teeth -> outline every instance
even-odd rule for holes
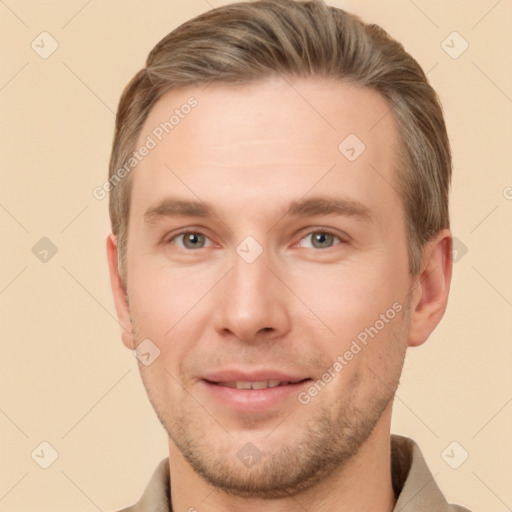
[[[250,387],[253,389],[265,389],[269,387],[269,382],[267,381],[258,381],[256,382],[252,382],[250,383]]]
[[[272,380],[260,381],[251,381],[253,382],[245,381],[239,381],[219,382],[216,384],[226,387],[234,388],[239,389],[250,389],[259,390],[263,389],[276,387],[280,385],[286,385],[292,383],[289,381],[282,381],[271,379]]]

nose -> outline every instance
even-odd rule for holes
[[[249,344],[281,337],[290,331],[291,323],[291,318],[289,309],[290,293],[269,267],[270,262],[264,251],[255,261],[249,263],[235,253],[233,259],[233,267],[217,290],[214,324],[215,328],[222,336],[236,338]]]

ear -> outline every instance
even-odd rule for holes
[[[452,273],[452,237],[449,229],[444,229],[439,232],[424,246],[420,273],[416,276],[416,280],[412,294],[410,327],[408,345],[417,346],[425,342],[442,318],[446,309]]]
[[[109,266],[111,285],[115,305],[119,322],[121,326],[122,341],[127,348],[134,350],[135,346],[133,335],[129,309],[125,289],[119,274],[118,263],[117,238],[111,233],[107,238],[107,254]]]

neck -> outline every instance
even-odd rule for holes
[[[169,441],[170,458],[171,494],[173,512],[233,512],[243,510],[247,512],[258,512],[262,510],[269,512],[302,512],[306,510],[314,510],[318,512],[392,512],[396,501],[392,485],[390,457],[390,420],[391,414],[390,407],[381,417],[373,432],[355,456],[342,467],[325,478],[319,483],[303,492],[289,497],[274,499],[248,498],[231,495],[215,488],[194,472],[172,441]]]

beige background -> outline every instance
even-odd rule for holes
[[[94,199],[92,189],[105,182],[116,107],[122,88],[141,66],[153,45],[178,24],[224,1],[186,0],[144,1],[40,1],[1,0],[0,5],[2,67],[0,71],[1,147],[0,227],[2,235],[0,275],[1,340],[0,375],[0,511],[107,511],[125,506],[137,500],[158,461],[167,455],[166,437],[145,395],[133,355],[122,345],[109,288],[104,243],[108,231],[107,202]],[[330,1],[388,29],[419,60],[442,98],[453,147],[455,170],[451,208],[454,234],[468,250],[458,254],[447,316],[426,345],[410,352],[396,402],[393,431],[412,436],[420,444],[435,478],[449,499],[481,512],[501,512],[512,508],[512,388],[511,383],[512,333],[512,192],[511,153],[512,75],[510,63],[512,8],[511,0],[451,1],[400,0]],[[44,60],[31,47],[31,42],[45,30],[60,44],[56,52]],[[55,448],[60,457],[45,471],[30,456],[43,440]],[[455,440],[470,454],[468,460],[454,471],[440,455]],[[455,60],[443,50],[442,41],[456,30],[470,46]],[[45,263],[39,260],[31,249],[43,237],[48,237],[59,251]],[[447,41],[452,53],[462,48],[463,41],[452,35]],[[461,448],[455,448],[452,459],[461,457]]]

